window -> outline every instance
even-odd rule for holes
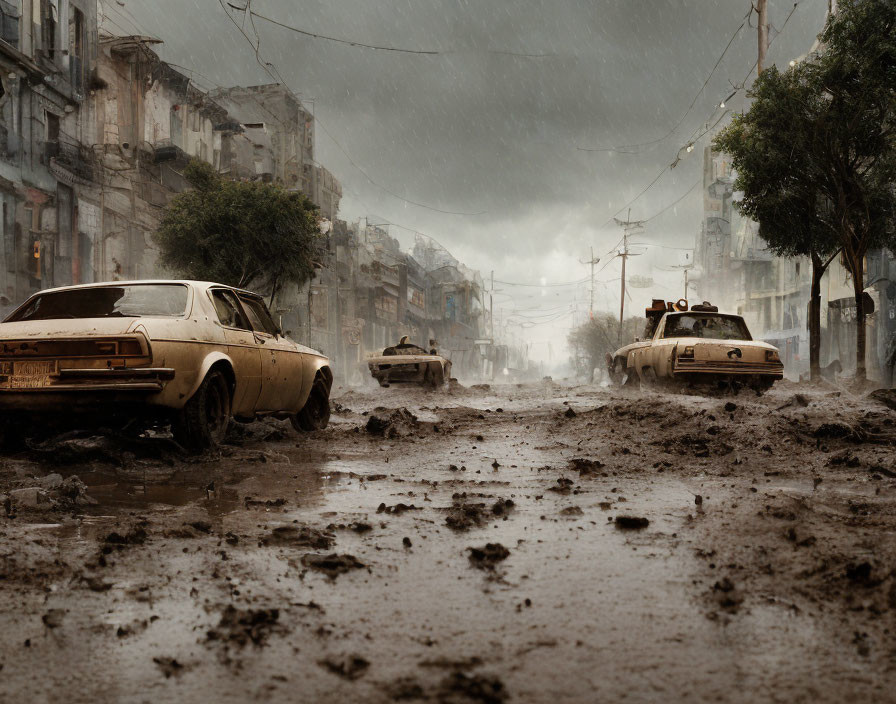
[[[79,93],[83,87],[83,72],[84,68],[83,63],[84,41],[84,15],[79,9],[73,8],[69,23],[69,53],[70,71],[72,87]]]
[[[19,23],[20,13],[15,3],[12,4],[5,0],[0,0],[0,39],[17,48],[19,44]]]
[[[46,112],[47,141],[49,142],[58,143],[60,139],[60,117],[50,112]]]
[[[212,297],[219,320],[226,327],[235,328],[245,330],[252,330],[234,294],[230,291],[223,289],[214,289],[212,292]]]
[[[242,303],[252,325],[255,330],[273,335],[278,334],[279,330],[277,325],[272,320],[264,303],[259,299],[241,294],[239,298]]]
[[[39,295],[30,300],[25,306],[8,318],[6,322],[37,320],[105,318],[110,317],[182,317],[186,312],[188,293],[186,286],[178,284],[139,284],[123,286],[109,286],[80,288]]]
[[[667,316],[663,338],[690,337],[721,340],[752,340],[745,324],[741,318],[733,316],[705,315],[683,315]]]
[[[41,38],[45,56],[53,62],[56,57],[56,27],[58,19],[58,0],[41,0]]]

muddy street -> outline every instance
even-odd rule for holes
[[[849,696],[884,702],[894,673],[892,617],[896,604],[896,463],[896,413],[883,402],[826,386],[808,390],[784,383],[768,394],[715,397],[631,393],[545,382],[522,385],[459,387],[443,392],[402,389],[334,392],[334,415],[329,429],[301,437],[277,420],[236,427],[224,451],[213,456],[185,457],[163,436],[132,441],[81,434],[3,456],[0,537],[0,699],[7,701],[355,701],[514,702],[687,699],[693,701],[840,701]]]

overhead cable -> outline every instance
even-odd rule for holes
[[[723,51],[715,63],[712,69],[686,110],[681,117],[669,131],[661,137],[650,141],[636,144],[628,144],[615,147],[589,148],[578,147],[579,151],[594,152],[611,152],[636,153],[629,150],[652,145],[664,141],[673,134],[684,121],[695,105],[730,48],[735,39],[743,28],[753,11],[752,5],[740,24],[730,38]]]
[[[326,35],[309,31],[258,13],[251,9],[248,4],[244,6],[238,6],[228,2],[228,6],[240,12],[244,12],[252,17],[305,36],[316,39],[329,41],[353,47],[398,53],[422,55],[441,55],[459,53],[455,50],[431,50],[411,49],[392,46],[378,45]],[[484,53],[505,55],[528,58],[541,58],[557,56],[553,53],[538,53],[516,52],[505,50],[486,50]]]

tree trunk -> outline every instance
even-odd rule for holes
[[[864,291],[863,257],[856,257],[853,261],[853,281],[856,306],[856,380],[865,381],[867,377],[866,372],[866,341],[865,312],[863,295]]]
[[[821,305],[820,284],[826,268],[820,257],[813,252],[811,257],[812,261],[812,278],[809,308],[809,320],[810,376],[811,381],[818,381],[820,377],[820,357],[821,335],[820,325]]]

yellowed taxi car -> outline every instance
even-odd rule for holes
[[[638,384],[649,386],[671,381],[695,385],[748,386],[760,392],[766,390],[783,377],[784,370],[777,348],[767,343],[753,340],[742,316],[719,313],[717,307],[704,302],[689,308],[686,300],[670,304],[657,299],[646,312],[648,322],[645,338],[623,347],[607,357],[610,379],[617,384]]]
[[[35,293],[0,323],[0,412],[4,421],[35,414],[56,415],[93,412],[121,417],[152,415],[170,418],[175,438],[186,447],[209,448],[223,441],[231,418],[246,421],[265,415],[291,419],[297,430],[310,431],[326,427],[329,417],[329,395],[334,377],[326,357],[285,337],[258,294],[211,282],[156,280],[99,283],[51,289]]]
[[[370,357],[367,362],[371,375],[382,386],[388,386],[393,383],[409,383],[430,386],[436,388],[441,386],[450,380],[452,362],[438,354],[434,349],[429,352],[418,346],[407,342],[407,338],[403,337],[399,344],[384,349],[381,355]]]

